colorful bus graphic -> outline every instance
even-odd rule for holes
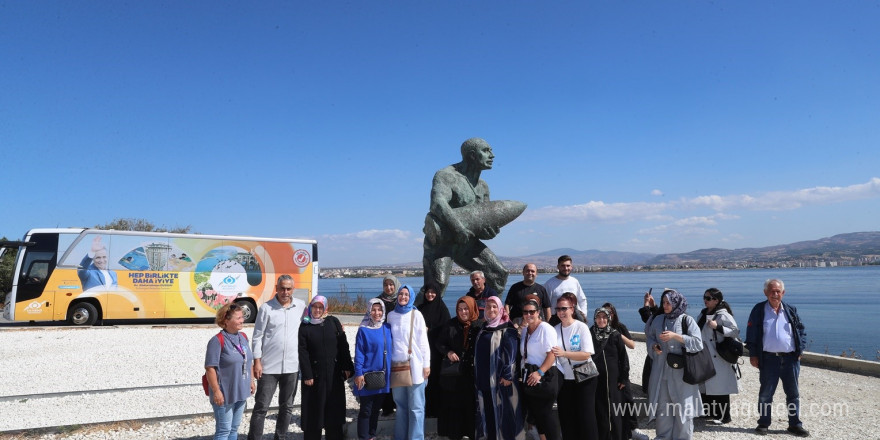
[[[4,317],[14,321],[67,321],[73,325],[92,325],[103,319],[157,319],[210,318],[222,305],[234,302],[243,307],[246,321],[253,322],[258,307],[274,296],[274,286],[278,275],[289,274],[294,278],[295,296],[307,302],[317,293],[318,277],[317,244],[315,240],[120,231],[91,229],[35,229],[28,232],[22,241],[1,243],[5,247],[18,247],[12,289],[5,300]]]

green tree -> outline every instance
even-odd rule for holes
[[[11,291],[15,258],[17,252],[17,248],[7,248],[0,262],[0,305],[5,301],[6,294]],[[0,241],[5,241],[8,239],[4,236]]]
[[[145,219],[135,218],[117,218],[110,222],[102,225],[95,225],[94,228],[105,229],[110,229],[128,231],[155,232],[189,233],[193,233],[191,225],[181,226],[176,226],[171,228],[164,226],[157,226],[153,223]]]

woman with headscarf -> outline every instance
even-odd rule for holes
[[[317,440],[321,438],[322,429],[326,430],[326,439],[343,440],[343,426],[345,422],[345,380],[352,375],[353,366],[346,335],[338,319],[328,314],[327,301],[324,296],[315,296],[305,312],[299,329],[298,342],[300,374],[303,386],[301,401],[301,422],[305,440]]]
[[[596,398],[597,378],[592,378],[578,383],[574,374],[574,366],[587,362],[592,362],[594,350],[594,341],[588,326],[575,318],[575,309],[578,303],[575,294],[566,291],[557,299],[555,314],[560,321],[555,327],[557,342],[553,348],[553,352],[557,359],[557,366],[563,376],[563,384],[557,398],[557,410],[563,439],[581,439],[596,440],[597,434],[596,413],[594,404]]]
[[[387,314],[394,310],[397,304],[397,293],[400,287],[400,281],[394,276],[389,274],[383,278],[382,289],[381,293],[375,298],[382,300],[385,306],[386,314],[387,319]],[[382,415],[387,416],[394,412],[395,406],[392,394],[389,392],[385,394],[382,405]]]
[[[656,411],[649,411],[649,420],[656,419],[656,439],[693,439],[693,418],[702,412],[702,402],[698,386],[685,383],[683,379],[683,369],[673,368],[667,364],[667,355],[671,353],[684,355],[685,352],[695,353],[703,349],[703,342],[696,321],[687,315],[687,299],[674,289],[666,289],[661,296],[661,306],[663,313],[649,319],[645,330],[647,348],[653,363],[649,384],[648,402]]]
[[[626,381],[626,385],[621,391],[622,404],[625,410],[622,416],[622,427],[623,437],[627,439],[631,438],[633,432],[637,430],[638,426],[638,415],[636,403],[632,393],[632,385],[627,376]],[[614,330],[620,333],[621,338],[627,349],[635,349],[635,341],[625,324],[620,321],[616,309],[612,303],[606,302],[601,306],[610,312],[609,319],[609,326]]]
[[[375,438],[378,424],[378,419],[384,397],[390,391],[391,351],[392,337],[390,328],[385,322],[385,309],[384,302],[377,298],[369,299],[367,310],[358,330],[356,337],[354,364],[354,386],[353,391],[359,398],[360,407],[357,419],[358,440],[367,440]],[[365,373],[384,370],[385,386],[379,389],[365,389]]]
[[[733,316],[733,312],[728,303],[724,300],[723,294],[718,288],[710,288],[705,291],[703,298],[706,307],[701,312],[696,324],[702,329],[702,340],[707,347],[712,357],[716,375],[699,385],[704,405],[708,408],[708,415],[715,424],[726,424],[731,422],[730,394],[738,394],[738,381],[736,371],[737,366],[728,362],[718,355],[716,345],[726,337],[735,338],[739,336],[739,330]]]
[[[558,416],[552,409],[562,382],[561,374],[557,367],[556,357],[552,350],[557,344],[557,335],[555,329],[549,324],[542,321],[540,300],[534,294],[526,295],[526,300],[523,305],[523,327],[521,335],[520,351],[521,355],[520,379],[523,383],[524,406],[526,407],[528,420],[533,421],[542,440],[559,440],[562,436]]]
[[[476,439],[499,440],[525,440],[524,413],[520,399],[521,391],[521,383],[517,380],[518,372],[519,331],[511,324],[507,311],[498,297],[492,296],[487,299],[485,313],[486,323],[478,334],[475,344],[474,373],[477,392],[477,402]]]
[[[438,351],[437,342],[442,329],[450,318],[449,309],[437,293],[437,289],[434,284],[430,283],[424,287],[424,301],[417,307],[424,317],[428,333],[428,339],[431,352],[431,369],[436,373],[440,372],[443,354]],[[436,417],[440,403],[441,393],[438,380],[429,380],[426,386],[425,393],[426,400],[425,407],[426,417]]]
[[[455,440],[465,436],[474,437],[475,394],[473,370],[474,342],[483,322],[479,318],[479,313],[475,299],[469,296],[463,296],[456,302],[456,316],[450,319],[441,331],[437,343],[438,351],[447,359],[443,362],[455,363],[458,374],[448,375],[442,371],[439,378],[442,393],[437,421],[438,434]]]
[[[427,337],[427,330],[423,316],[413,305],[417,293],[408,285],[404,285],[397,291],[397,303],[395,309],[388,313],[387,320],[392,332],[392,347],[391,354],[392,362],[401,362],[409,360],[412,385],[391,388],[398,415],[395,419],[393,440],[424,440],[424,423],[425,385],[431,372],[430,365],[430,350]]]
[[[630,439],[630,432],[623,428],[623,414],[615,409],[623,402],[623,391],[628,383],[629,367],[629,361],[625,344],[620,333],[612,327],[611,322],[612,311],[604,307],[599,307],[594,314],[594,324],[591,329],[593,337],[593,343],[596,350],[594,358],[599,373],[595,396],[595,417],[597,422],[599,439],[606,440]]]

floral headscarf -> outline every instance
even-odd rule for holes
[[[662,300],[665,296],[669,301],[672,307],[672,311],[665,316],[669,319],[673,320],[686,313],[688,305],[686,298],[674,289],[665,289],[661,296],[661,309],[662,307]]]
[[[611,314],[610,310],[604,307],[600,307],[595,310],[594,315],[594,324],[592,327],[593,333],[598,341],[602,341],[608,338],[611,334],[613,330],[610,321]],[[606,326],[601,328],[596,323],[596,317],[601,313],[605,314],[607,320],[606,322]]]
[[[309,305],[304,312],[303,317],[303,321],[307,323],[316,324],[321,324],[329,312],[327,299],[324,296],[318,295],[312,298],[312,300]],[[319,302],[324,305],[324,314],[321,316],[312,316],[311,305],[316,304],[314,303]]]
[[[495,296],[491,296],[487,299],[487,303],[492,302],[496,304],[499,308],[498,315],[493,320],[489,321],[486,325],[487,327],[492,328],[497,327],[509,321],[509,315],[506,309],[503,305],[499,297]]]
[[[385,306],[384,301],[378,298],[373,298],[368,301],[367,308],[365,315],[361,322],[360,326],[370,328],[380,328],[385,320]],[[374,321],[371,315],[371,311],[374,304],[379,304],[382,309],[382,316],[379,321]]]

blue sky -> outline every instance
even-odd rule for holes
[[[420,261],[422,230],[433,172],[460,159],[459,144],[471,136],[485,137],[496,153],[494,168],[483,173],[494,199],[522,200],[530,207],[488,244],[501,256],[519,256],[562,247],[659,253],[688,251],[708,247],[734,248],[767,246],[877,228],[880,206],[880,1],[698,1],[532,2],[517,1],[369,2],[54,2],[0,1],[0,148],[2,160],[0,235],[19,237],[32,227],[92,226],[120,217],[144,218],[163,225],[190,225],[201,233],[317,238],[323,267]]]

